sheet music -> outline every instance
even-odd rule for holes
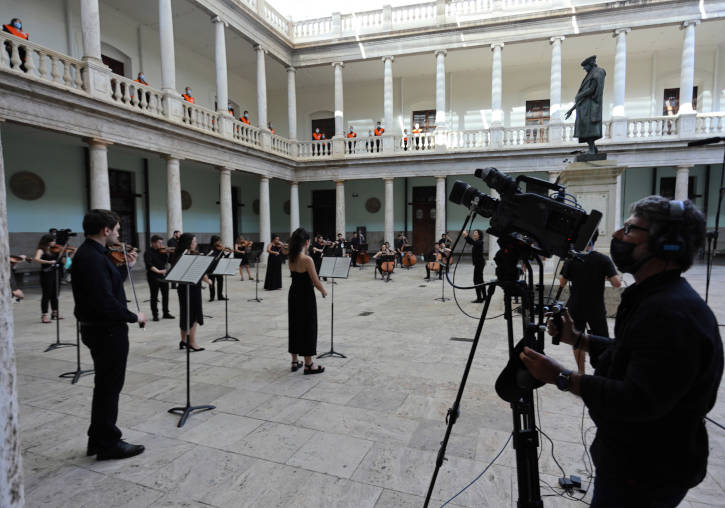
[[[213,258],[207,256],[193,255],[183,255],[177,262],[165,278],[166,281],[188,283],[195,284],[199,282],[213,261]]]
[[[218,263],[217,266],[211,275],[236,275],[242,259],[227,258],[221,258]]]
[[[350,257],[324,257],[322,260],[322,264],[320,268],[319,277],[341,278],[345,279],[349,277]]]

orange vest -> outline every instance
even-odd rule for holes
[[[248,125],[250,125],[249,119],[242,116],[241,118],[240,116],[240,121]]]
[[[29,34],[20,30],[16,29],[13,25],[9,24],[5,24],[7,25],[3,25],[4,30],[8,32],[17,37],[27,40],[29,39]]]
[[[384,128],[376,128],[374,131],[375,136],[381,136],[384,132],[385,131]]]
[[[135,82],[140,84],[148,86],[149,84],[146,82],[142,80],[138,79],[136,79]]]
[[[413,129],[412,132],[414,134],[419,134],[423,131],[420,129]]]
[[[270,128],[270,130],[271,134],[275,134],[275,130],[272,128]]]
[[[312,135],[314,140],[320,140],[322,139],[322,135],[321,133],[313,132],[313,134]]]
[[[347,137],[348,138],[355,138],[357,136],[356,133],[352,132],[348,132]]]
[[[195,100],[193,96],[188,95],[185,93],[181,95],[186,101],[191,103],[194,104],[195,102]]]

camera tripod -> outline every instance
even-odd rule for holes
[[[428,508],[439,471],[445,459],[446,448],[454,425],[460,413],[460,404],[492,297],[498,285],[504,292],[504,314],[506,322],[509,351],[509,362],[499,377],[496,388],[501,397],[510,402],[513,415],[513,440],[516,456],[518,492],[517,508],[543,508],[540,492],[537,449],[540,443],[536,425],[533,389],[541,385],[524,368],[518,356],[524,345],[543,353],[544,342],[544,305],[543,262],[531,247],[512,237],[505,237],[498,240],[500,248],[495,257],[497,280],[488,286],[484,305],[454,404],[448,410],[446,418],[447,428],[437,456],[436,463],[423,508]],[[515,296],[521,298],[521,315],[524,334],[523,340],[515,347],[514,338],[512,300]],[[538,284],[534,287],[533,281],[534,277],[530,261],[533,257],[539,266]],[[518,264],[524,265],[526,280],[520,280],[521,272]],[[537,293],[539,305],[534,307],[534,288]],[[538,324],[534,321],[538,316]]]

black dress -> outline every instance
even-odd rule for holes
[[[187,330],[187,307],[186,302],[187,288],[190,288],[189,295],[189,306],[191,311],[189,317],[189,323],[192,328],[195,322],[203,326],[202,294],[201,291],[201,283],[193,285],[181,284],[177,285],[177,292],[179,300],[180,316],[180,330]]]
[[[282,256],[280,255],[269,254],[267,262],[267,266],[264,284],[264,290],[274,290],[282,288],[282,276],[281,272],[282,262]],[[276,252],[280,252],[282,247],[272,246],[270,249]]]
[[[234,254],[234,258],[237,259],[241,259],[241,261],[240,265],[242,266],[249,265],[249,261],[248,256],[246,249],[240,249],[243,251],[240,253],[235,251]]]
[[[288,296],[289,353],[304,356],[316,356],[317,336],[317,322],[316,301],[313,284],[307,272],[297,272],[291,271],[292,281]]]

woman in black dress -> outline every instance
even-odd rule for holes
[[[316,302],[314,288],[317,288],[324,297],[328,294],[319,279],[312,258],[306,254],[309,246],[309,234],[302,228],[298,228],[292,235],[289,245],[289,266],[292,278],[292,282],[288,296],[288,314],[289,346],[288,350],[291,355],[292,364],[291,369],[293,373],[302,366],[302,362],[297,361],[299,356],[304,356],[304,375],[317,374],[324,372],[324,367],[313,365],[312,356],[316,355],[317,337],[317,321]]]
[[[246,268],[249,280],[254,280],[250,272],[249,264],[248,249],[251,245],[251,242],[249,242],[241,235],[239,235],[236,240],[234,246],[234,259],[241,259],[240,266],[239,265],[240,280],[243,281],[243,269]]]
[[[201,287],[201,282],[195,285],[181,284],[177,285],[177,292],[179,301],[180,315],[180,338],[179,349],[183,349],[187,346],[193,352],[201,351],[205,349],[197,346],[195,339],[197,325],[203,325],[203,317]],[[188,233],[183,233],[179,239],[172,262],[174,266],[184,253],[196,253],[197,243],[196,237],[192,234]],[[202,280],[208,284],[212,283],[205,274]],[[189,306],[187,309],[187,291],[189,291]],[[189,316],[189,330],[187,330],[187,312]]]
[[[48,316],[48,306],[50,302],[53,320],[58,317],[58,276],[59,276],[57,263],[61,261],[58,253],[52,253],[51,248],[56,246],[56,240],[52,235],[48,234],[42,236],[37,247],[33,260],[42,265],[40,276],[40,280],[42,293],[41,302],[41,322],[50,324],[51,320]]]
[[[282,277],[281,273],[282,257],[281,253],[282,247],[279,236],[275,234],[267,247],[268,258],[264,286],[264,290],[276,290],[282,288]]]

